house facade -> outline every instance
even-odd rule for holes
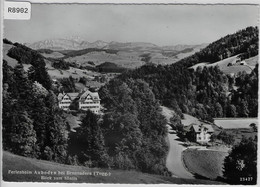
[[[79,111],[80,110],[89,110],[96,114],[99,114],[100,112],[100,101],[99,94],[96,92],[92,92],[88,90],[78,93],[59,93],[58,98],[59,109],[60,108],[66,111],[69,110],[72,103],[75,102],[77,103]]]
[[[100,99],[98,93],[96,92],[85,91],[84,93],[80,95],[79,100],[79,109],[84,110],[89,110],[93,112],[94,113],[98,114],[100,111]]]
[[[69,97],[68,93],[59,93],[58,98],[59,104],[58,102],[59,108],[60,108],[64,110],[68,110],[70,105],[71,105],[72,101],[73,100]]]
[[[191,124],[190,131],[191,137],[193,141],[200,143],[205,143],[209,142],[212,134],[213,134],[214,130],[210,124]]]

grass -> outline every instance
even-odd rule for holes
[[[235,140],[234,144],[235,144],[239,143],[242,139],[243,137],[248,138],[255,138],[255,137],[257,134],[257,132],[254,132],[252,128],[249,125],[252,123],[258,124],[258,122],[257,118],[219,118],[215,118],[213,127],[216,135],[220,133],[221,131],[225,131],[228,135],[229,134],[233,135]],[[219,128],[222,127],[223,129]]]
[[[224,159],[227,155],[229,153],[218,151],[204,150],[190,149],[186,149],[183,153],[183,160],[185,165],[189,171],[197,176],[205,177],[206,178],[211,179],[215,179],[219,177],[222,177],[222,170]]]
[[[257,57],[253,57],[245,60],[245,65],[236,64],[236,60],[237,60],[239,55],[235,55],[235,56],[230,57],[219,61],[211,64],[205,63],[205,62],[197,64],[189,68],[191,68],[195,69],[199,66],[201,66],[203,68],[205,66],[209,67],[218,65],[221,71],[222,71],[226,74],[232,74],[244,71],[248,73],[251,73],[252,69],[253,69],[257,62],[258,56]],[[233,64],[232,66],[228,66],[229,64]]]
[[[61,58],[65,56],[61,53],[55,51],[51,53],[42,53],[40,54],[46,58]]]
[[[7,55],[8,51],[14,46],[10,44],[3,44],[3,54],[2,52],[3,56],[3,59],[7,61],[8,63],[8,65],[12,66],[10,67],[15,67],[18,63],[18,61],[17,60],[12,58]]]
[[[15,155],[5,151],[3,153],[3,180],[11,182],[52,182],[75,183],[113,183],[136,184],[200,184],[224,184],[219,182],[214,181],[202,180],[195,180],[178,178],[168,177],[157,175],[148,174],[135,171],[114,170],[110,169],[94,168],[89,168],[81,166],[75,166],[60,164],[52,162],[34,159]],[[9,170],[12,171],[29,171],[33,174],[10,174]],[[74,172],[85,172],[85,175],[66,175],[67,171]],[[56,172],[56,174],[34,174],[35,171],[39,172],[44,171]],[[52,179],[48,180],[41,179],[41,176],[50,177]],[[66,172],[63,174],[58,174],[58,170],[60,172]],[[69,177],[66,181],[65,177]],[[57,179],[55,181],[54,177]]]
[[[252,57],[250,58],[245,60],[246,63],[250,66],[256,66],[257,63],[258,65],[258,55],[254,57]]]
[[[218,126],[223,128],[224,129],[229,129],[246,128],[250,128],[250,124],[253,123],[258,124],[258,119],[256,118],[214,118],[214,123]]]
[[[80,127],[81,122],[79,117],[77,116],[75,116],[71,114],[66,114],[66,119],[69,124],[71,129],[73,129],[79,127]]]
[[[184,114],[184,119],[181,120],[181,121],[184,126],[188,126],[193,123],[198,124],[200,123],[198,119],[197,118],[187,114]]]
[[[234,135],[235,140],[234,144],[235,144],[239,143],[242,139],[243,137],[248,138],[255,138],[256,135],[257,137],[257,132],[253,132],[253,130],[251,129],[246,128],[244,129],[225,129],[225,131],[227,134],[231,134]]]

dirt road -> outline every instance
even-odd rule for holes
[[[189,179],[195,179],[191,173],[186,170],[182,162],[182,151],[186,148],[181,145],[182,142],[178,141],[178,136],[172,131],[170,126],[168,126],[168,131],[169,131],[168,135],[170,147],[166,162],[166,165],[169,171],[170,171],[173,173],[173,177],[177,177]],[[173,111],[166,107],[164,107],[162,105],[162,113],[166,118],[168,122],[171,116],[172,112]]]

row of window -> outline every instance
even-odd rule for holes
[[[202,140],[203,139],[204,140],[209,138],[205,136],[202,136],[204,137],[199,136],[198,139],[198,140]]]
[[[100,111],[98,110],[91,110],[92,112],[97,113]]]
[[[82,109],[87,108],[85,109],[94,108],[99,108],[99,106],[83,106],[81,107]]]
[[[60,102],[60,104],[70,104],[72,102]]]
[[[81,102],[81,104],[99,104],[99,102]]]
[[[70,107],[66,106],[61,106],[60,108],[64,109],[68,109]]]

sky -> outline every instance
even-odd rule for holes
[[[83,40],[91,42],[98,40],[102,40],[108,42],[114,41],[121,42],[146,42],[153,43],[160,46],[183,44],[193,44],[210,43],[228,34],[234,33],[249,26],[259,26],[259,6],[255,5],[104,5],[62,4],[32,4],[32,15],[30,20],[4,20],[4,37],[14,42],[27,43],[31,43],[47,39],[64,38],[68,38],[72,36],[78,36]]]

